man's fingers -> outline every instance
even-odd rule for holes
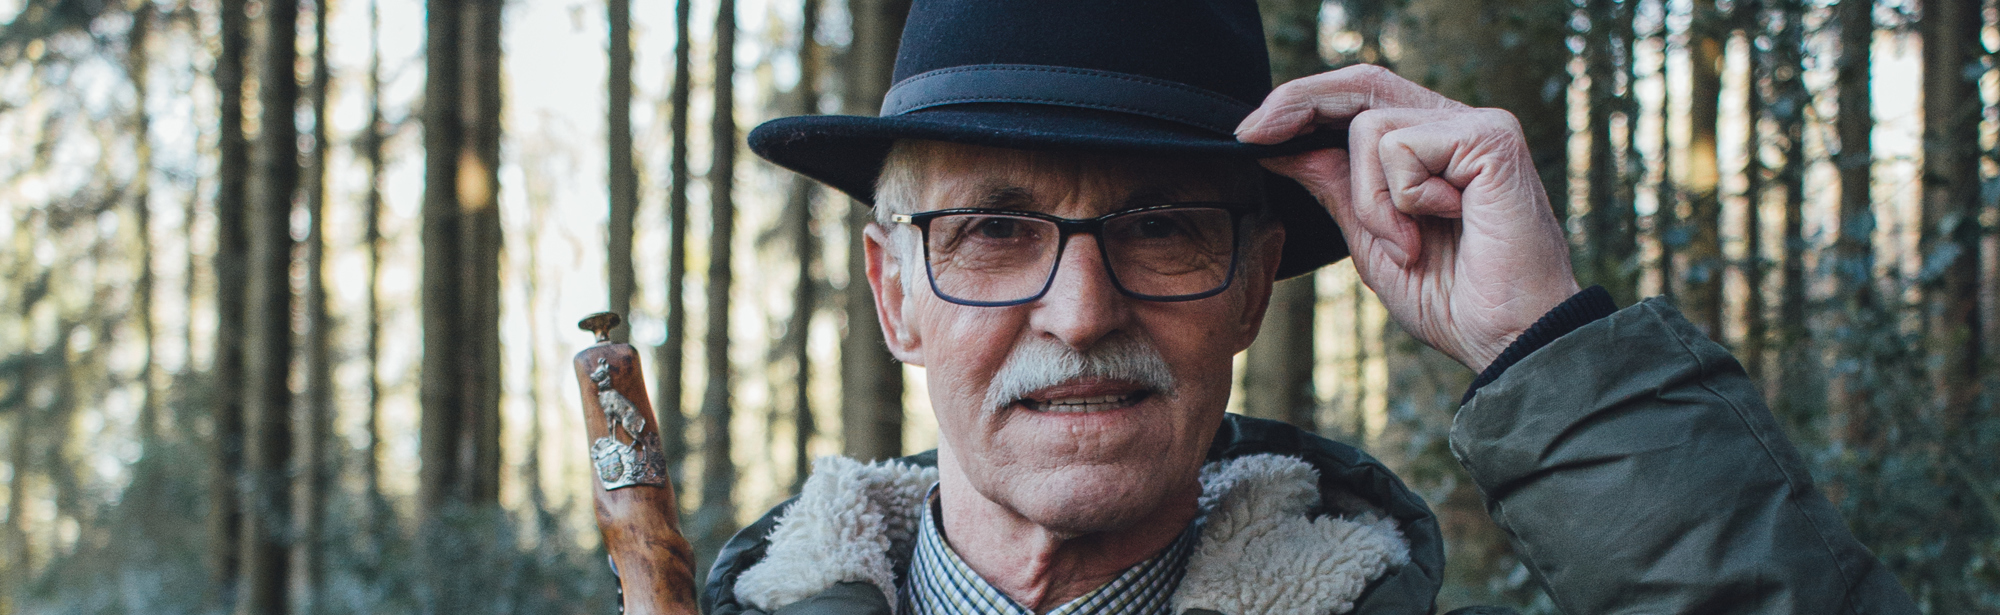
[[[1236,131],[1239,140],[1249,143],[1276,144],[1297,136],[1316,123],[1336,123],[1371,109],[1408,108],[1437,109],[1464,108],[1464,105],[1422,87],[1378,66],[1359,65],[1287,82],[1275,89],[1258,109],[1245,118]]]
[[[1386,167],[1381,144],[1386,136],[1398,130],[1448,120],[1464,112],[1453,110],[1420,109],[1385,109],[1365,111],[1355,116],[1349,128],[1353,219],[1361,228],[1382,241],[1379,250],[1398,266],[1408,266],[1422,250],[1421,234],[1412,213],[1421,213],[1424,208],[1440,208],[1439,200],[1457,201],[1455,191],[1445,192],[1442,187],[1425,187],[1429,174],[1420,161],[1410,161],[1408,156],[1393,155]],[[1419,210],[1414,212],[1403,209],[1406,201]],[[1390,169],[1396,170],[1396,185],[1392,186]],[[1398,192],[1405,193],[1399,201]]]
[[[1403,214],[1414,216],[1431,216],[1445,218],[1459,218],[1461,214],[1461,191],[1441,178],[1433,176],[1422,176],[1390,172],[1389,177],[1389,191],[1395,208]]]
[[[1461,194],[1484,174],[1490,174],[1514,162],[1526,162],[1527,153],[1520,150],[1521,140],[1517,121],[1509,114],[1501,110],[1481,109],[1454,113],[1440,121],[1408,124],[1383,133],[1376,149],[1389,194],[1398,209],[1406,214],[1457,217],[1463,216]],[[1502,199],[1506,202],[1533,207],[1536,198]]]
[[[1447,120],[1395,129],[1382,135],[1376,147],[1387,192],[1396,208],[1404,214],[1456,218],[1460,216],[1462,184],[1449,181],[1444,176],[1458,150],[1451,146],[1453,134],[1438,129],[1459,123]]]

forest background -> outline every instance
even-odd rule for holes
[[[0,613],[610,613],[617,598],[590,513],[588,463],[570,356],[592,341],[571,323],[607,307],[630,317],[619,337],[646,349],[686,528],[705,563],[733,530],[791,494],[817,455],[886,458],[935,446],[921,373],[886,356],[866,293],[855,291],[856,203],[737,151],[746,127],[782,114],[876,112],[908,0],[551,0],[0,0],[0,244]],[[1382,64],[1459,100],[1519,116],[1585,283],[1606,285],[1622,303],[1667,294],[1755,377],[1828,497],[1929,613],[2000,613],[2000,238],[2000,6],[1971,0],[1262,0],[1275,82],[1359,62]],[[1289,421],[1362,447],[1392,465],[1442,516],[1451,560],[1442,605],[1500,604],[1553,613],[1445,446],[1447,428],[1470,373],[1399,332],[1345,263],[1280,286],[1263,337],[1241,357],[1234,411]]]

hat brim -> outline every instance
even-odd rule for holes
[[[1016,149],[1119,153],[1165,156],[1199,156],[1253,160],[1346,146],[1345,130],[1322,130],[1276,145],[1245,144],[1232,137],[1168,121],[1116,112],[1032,104],[982,103],[926,109],[889,117],[819,115],[778,118],[760,125],[747,136],[750,148],[765,159],[841,190],[857,200],[873,205],[875,184],[889,150],[898,139],[918,139]],[[1349,251],[1339,230],[1324,208],[1301,186],[1289,178],[1266,172],[1266,199],[1288,233],[1277,274],[1280,279],[1298,276],[1346,257]]]

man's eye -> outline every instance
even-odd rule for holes
[[[976,221],[972,227],[972,234],[976,237],[984,239],[1015,239],[1026,235],[1025,225],[1022,221],[1009,218],[993,217]]]
[[[1161,239],[1170,238],[1182,234],[1184,230],[1181,224],[1177,221],[1164,216],[1150,216],[1134,222],[1133,229],[1135,236],[1146,239]]]

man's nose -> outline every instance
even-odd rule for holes
[[[1125,326],[1130,316],[1129,299],[1119,291],[1111,277],[1096,237],[1088,234],[1079,234],[1069,237],[1050,288],[1033,306],[1031,321],[1040,334],[1050,336],[1074,349],[1085,350],[1107,335]]]

